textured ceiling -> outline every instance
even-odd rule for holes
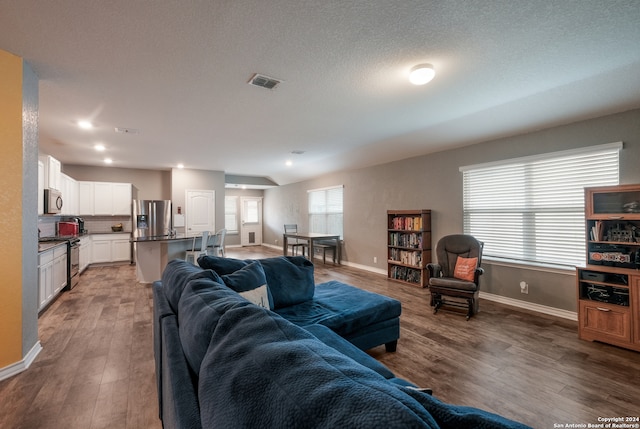
[[[40,78],[40,148],[67,164],[102,165],[104,155],[113,158],[113,167],[167,169],[182,163],[188,168],[224,171],[234,175],[267,176],[279,184],[295,182],[332,171],[362,167],[640,107],[640,2],[636,0],[427,1],[243,0],[228,1],[122,0],[100,1],[74,0],[0,0],[0,48],[25,58]],[[414,87],[407,82],[409,68],[424,61],[435,66],[437,77],[425,87]],[[255,72],[284,81],[273,91],[246,84]],[[80,119],[92,119],[97,127],[85,132],[74,125]],[[116,126],[137,129],[137,134],[115,133]],[[92,150],[96,142],[108,147],[105,155]]]

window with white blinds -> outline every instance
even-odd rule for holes
[[[622,148],[622,142],[605,145],[487,164],[459,168],[463,173],[463,206],[464,232],[484,242],[483,256],[511,260],[516,262],[574,266],[585,262],[585,251],[584,187],[617,185],[619,181],[619,152]]]
[[[343,186],[337,186],[328,188],[309,190],[308,195],[309,230],[314,233],[335,234],[339,234],[342,239],[343,235]]]
[[[238,233],[238,196],[225,196],[225,229],[227,230],[227,234],[231,234]]]

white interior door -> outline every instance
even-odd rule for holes
[[[203,231],[215,232],[215,190],[186,190],[185,201],[185,211],[186,229],[185,231],[187,236],[193,236],[202,235]]]
[[[262,245],[262,197],[241,197],[241,245],[245,246]]]

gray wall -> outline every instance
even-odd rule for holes
[[[620,184],[640,183],[640,109],[631,111],[534,132],[362,169],[332,174],[319,178],[266,190],[264,204],[264,242],[270,244],[281,243],[283,223],[298,223],[301,229],[307,229],[307,190],[327,186],[344,185],[344,246],[343,259],[353,264],[363,265],[380,272],[386,271],[386,209],[432,209],[433,246],[444,235],[462,232],[462,176],[459,170],[461,166],[621,141],[625,143],[620,158]],[[569,311],[576,311],[575,276],[573,271],[543,270],[494,264],[484,263],[487,272],[482,280],[482,291],[494,294]],[[523,280],[529,283],[529,295],[520,294],[519,282]],[[378,264],[372,263],[375,256]]]
[[[224,227],[224,207],[225,185],[225,176],[223,171],[212,171],[189,169],[172,169],[171,174],[171,194],[170,198],[172,201],[172,214],[175,215],[178,207],[182,207],[182,213],[186,215],[185,208],[185,192],[187,189],[192,190],[215,190],[215,229],[216,231]],[[178,233],[184,233],[184,228],[176,228]]]
[[[38,109],[39,105],[38,78],[27,63],[23,61],[23,162],[22,227],[22,354],[23,358],[38,342],[38,322],[37,318],[38,310],[38,242],[37,229],[33,227],[38,224],[37,194],[38,196]]]
[[[250,189],[232,188],[225,189],[225,196],[239,196],[236,209],[240,220],[241,212],[241,197],[264,197],[264,191],[259,189],[254,190]],[[227,233],[225,240],[225,246],[239,246],[241,243],[241,238],[239,234],[231,234]],[[227,175],[227,181],[229,178]],[[223,225],[221,228],[225,226]]]

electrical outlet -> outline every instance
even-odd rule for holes
[[[377,257],[374,256],[373,259],[373,263],[376,264],[377,264]]]
[[[521,293],[526,294],[528,294],[528,283],[524,282],[526,281],[521,281],[520,284]]]
[[[278,245],[278,239],[275,239],[275,244]]]

